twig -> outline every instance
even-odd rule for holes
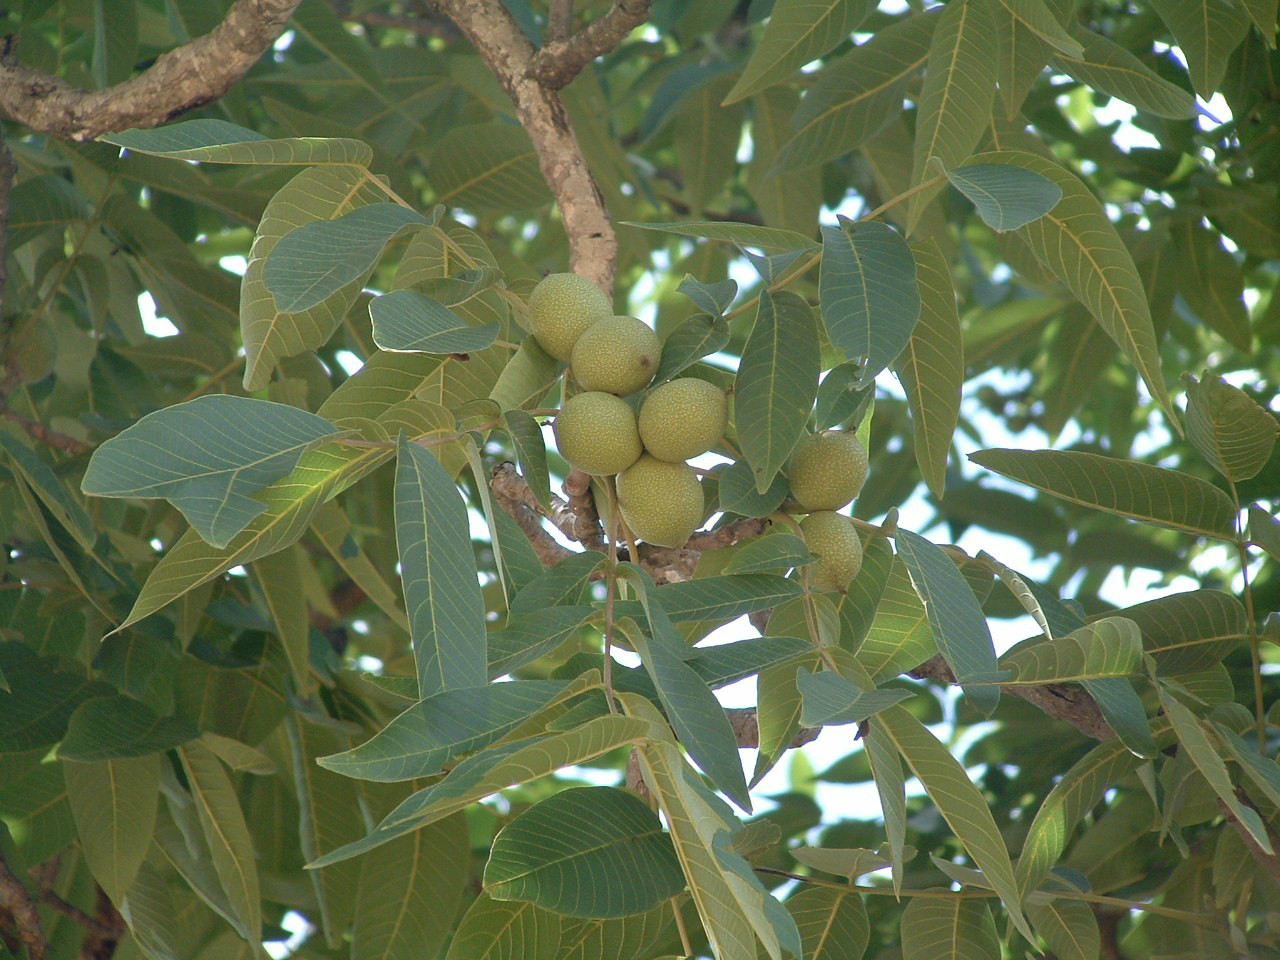
[[[437,7],[455,22],[480,54],[515,105],[517,117],[533,143],[543,175],[558,204],[570,247],[570,268],[607,292],[612,292],[617,256],[617,239],[601,193],[593,177],[558,94],[529,73],[535,50],[500,0],[437,0]]]
[[[109,934],[113,929],[100,922],[75,905],[68,902],[51,889],[46,888],[41,891],[40,901],[77,923],[91,933],[100,934]]]
[[[279,36],[301,0],[238,0],[212,32],[160,56],[143,74],[122,83],[96,91],[81,90],[62,80],[8,60],[0,61],[0,111],[34,130],[77,141],[90,141],[106,132],[159,125],[188,110],[216,100],[242,78]]]
[[[26,945],[29,960],[43,960],[47,955],[48,943],[41,926],[35,902],[24,884],[12,871],[0,852],[0,904],[12,917],[19,941]]]
[[[610,10],[568,39],[553,38],[549,25],[547,42],[533,57],[529,67],[529,73],[548,89],[559,90],[571,82],[588,63],[612,50],[635,28],[648,19],[652,0],[616,0]],[[552,12],[556,7],[556,2],[552,2]]]

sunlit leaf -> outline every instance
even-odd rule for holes
[[[373,324],[373,339],[380,349],[398,351],[416,351],[441,354],[466,353],[481,350],[491,345],[499,332],[499,324],[472,325],[437,301],[411,290],[396,290],[376,298],[370,302],[370,313]]]
[[[805,887],[785,900],[785,906],[794,919],[801,938],[804,960],[859,960],[863,955],[870,936],[870,926],[866,910],[859,895],[853,890],[840,890],[827,887]]]
[[[1100,34],[1077,28],[1072,35],[1082,43],[1083,52],[1078,55],[1060,52],[1055,55],[1053,65],[1068,75],[1102,93],[1114,96],[1156,116],[1175,120],[1186,119],[1195,115],[1195,97],[1182,87],[1163,78],[1123,46]]]
[[[1184,53],[1193,87],[1207,101],[1217,91],[1226,72],[1228,59],[1248,31],[1250,24],[1249,16],[1238,5],[1227,0],[1152,0],[1152,6],[1172,32],[1175,42]],[[1274,30],[1274,24],[1267,29]]]
[[[104,135],[98,139],[135,152],[191,161],[234,164],[293,165],[320,165],[327,164],[368,166],[372,162],[373,152],[366,144],[356,139],[336,138],[288,138],[274,139],[227,121],[214,118],[202,118],[151,129],[134,129]]]
[[[902,940],[902,953],[904,960],[975,960],[997,956],[1000,952],[999,938],[988,905],[981,900],[956,897],[916,898],[910,900],[899,924]]]
[[[1251,479],[1263,469],[1273,452],[1280,427],[1275,417],[1238,388],[1227,383],[1219,377],[1206,374],[1200,381],[1187,375],[1187,436],[1206,461],[1231,482]]]
[[[1126,676],[1139,672],[1142,654],[1141,634],[1136,622],[1120,617],[1106,617],[1063,636],[1020,645],[1000,659],[999,668],[1013,671],[1014,677],[1005,683],[1020,684],[1072,682],[1102,677]]]

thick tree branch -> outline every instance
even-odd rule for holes
[[[547,42],[533,57],[529,68],[532,75],[546,88],[558,90],[569,84],[588,63],[612,50],[635,28],[648,19],[652,0],[616,0],[611,9],[568,39],[562,39],[548,30]]]
[[[1116,736],[1097,704],[1087,692],[1068,685],[1051,683],[1033,686],[1010,685],[1002,688],[1003,692],[1022,698],[1050,716],[1068,723],[1085,735],[1095,740],[1106,740]],[[936,655],[907,673],[917,679],[933,679],[945,684],[956,684],[955,676],[941,655]]]
[[[0,907],[11,915],[18,940],[26,946],[29,960],[44,960],[47,954],[48,943],[41,926],[35,902],[22,881],[13,872],[0,853]]]
[[[97,91],[84,91],[59,79],[9,61],[0,61],[0,111],[34,130],[71,140],[90,141],[106,132],[159,125],[188,110],[218,99],[240,80],[283,31],[300,0],[237,0],[217,29],[161,56],[144,73],[123,83]]]
[[[538,156],[540,168],[557,201],[569,243],[571,270],[591,280],[608,293],[612,291],[617,255],[616,236],[599,189],[591,173],[559,96],[529,73],[535,50],[499,0],[437,0],[437,7],[457,24],[485,61],[515,105],[518,119],[530,138]]]

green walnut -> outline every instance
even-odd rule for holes
[[[641,456],[642,450],[635,414],[626,402],[608,393],[590,392],[576,395],[568,400],[553,424],[559,452],[571,465],[589,474],[599,476],[616,474],[628,468]]]
[[[617,490],[620,509],[628,527],[637,538],[658,546],[682,547],[702,522],[705,510],[703,491],[695,471],[686,464],[666,462],[645,454],[630,467],[617,476]]]
[[[573,377],[584,390],[608,392],[619,396],[632,394],[648,385],[656,372],[661,356],[661,346],[656,334],[650,327],[638,319],[630,316],[614,316],[599,321],[584,331],[573,348],[571,362]]]
[[[706,381],[694,378],[673,380],[655,388],[644,399],[638,419],[639,430],[646,452],[659,460],[681,462],[708,451],[721,440],[727,426],[728,412],[727,398],[721,389]]]
[[[847,516],[831,511],[813,512],[799,524],[809,551],[818,558],[809,568],[810,586],[817,590],[843,592],[860,569],[863,556],[862,544],[855,527]]]
[[[866,450],[854,434],[842,431],[827,431],[804,438],[792,454],[787,476],[792,496],[809,512],[836,510],[850,503],[859,494],[867,475],[868,459]]]
[[[545,276],[531,292],[528,303],[531,332],[537,342],[548,354],[564,362],[569,362],[575,344],[583,332],[597,322],[613,315],[613,309],[609,298],[590,280],[573,273],[556,273]]]

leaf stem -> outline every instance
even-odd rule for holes
[[[857,222],[874,220],[893,207],[917,194],[941,183],[947,179],[945,174],[940,174],[892,198],[873,210],[857,218]]]
[[[618,532],[617,519],[618,514],[616,493],[612,478],[605,484],[610,511],[610,521],[607,533],[607,554],[604,638],[602,673],[605,696],[610,713],[617,713],[614,697],[612,671],[612,651],[614,627],[614,607],[617,582],[617,536]]]
[[[767,287],[768,292],[773,293],[784,289],[792,284],[820,262],[823,254],[819,251],[810,255],[796,270]],[[731,320],[746,312],[759,303],[760,295],[756,295],[725,315],[725,321]]]
[[[1245,608],[1250,650],[1257,739],[1260,752],[1266,754],[1266,714],[1261,670],[1260,639],[1256,624],[1254,603],[1248,568],[1249,556],[1246,538],[1240,517],[1241,507],[1236,485],[1232,478],[1226,477],[1235,509],[1236,538],[1234,542],[1240,559],[1242,582],[1242,595]]]
[[[691,957],[694,955],[686,926],[683,918],[681,914],[677,897],[673,897],[671,901],[675,923],[681,942],[682,947],[685,957]]]
[[[180,402],[186,402],[202,395],[209,389],[218,384],[246,360],[246,356],[238,354],[220,369],[212,374],[199,386],[190,391]]]

